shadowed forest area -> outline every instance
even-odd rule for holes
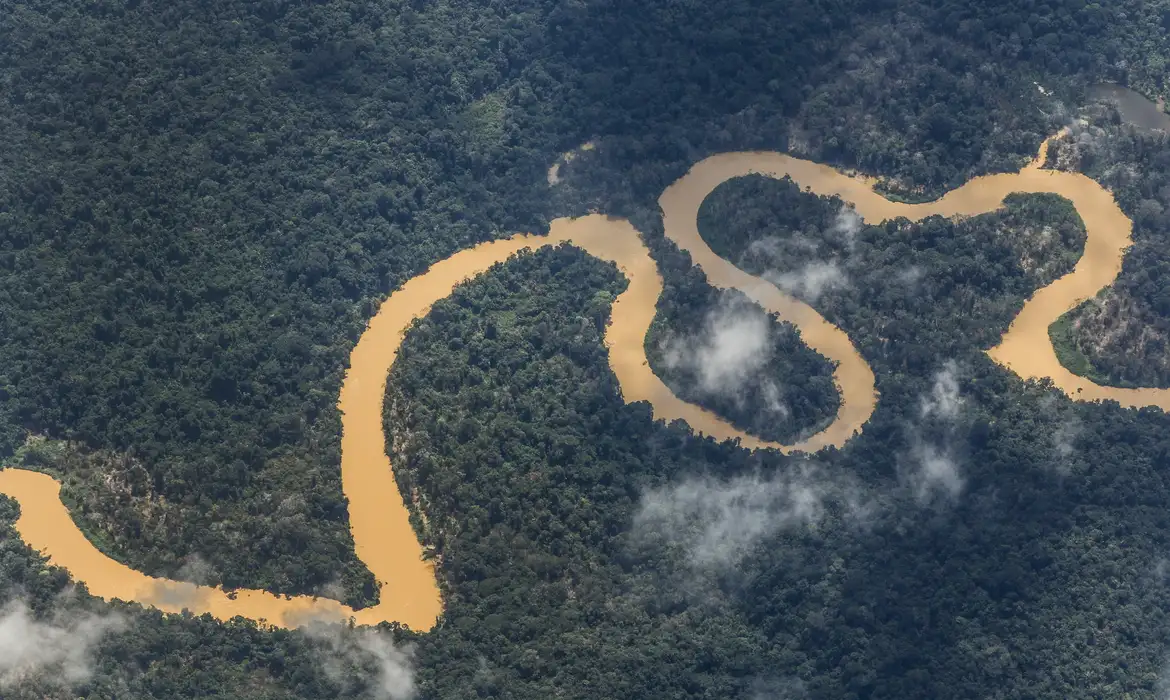
[[[31,0],[4,7],[0,34],[0,458],[61,477],[73,516],[102,551],[150,575],[372,604],[378,588],[353,551],[340,484],[338,392],[350,350],[383,297],[451,252],[591,210],[628,217],[643,234],[667,287],[646,346],[655,369],[677,392],[762,437],[788,440],[822,427],[839,405],[828,361],[802,346],[795,331],[708,282],[664,236],[656,197],[695,161],[719,151],[769,148],[882,177],[891,197],[930,198],[981,173],[1015,170],[1058,127],[1073,124],[1052,160],[1107,184],[1134,222],[1134,244],[1117,284],[1052,328],[1065,364],[1105,381],[1170,387],[1170,300],[1160,281],[1167,254],[1170,142],[1085,99],[1085,86],[1107,79],[1156,97],[1165,91],[1170,3],[1063,0],[969,4],[913,0],[684,3],[584,1],[165,2]],[[811,457],[749,452],[652,421],[648,404],[624,404],[601,342],[613,298],[626,284],[617,270],[568,246],[521,256],[466,285],[413,327],[390,378],[385,421],[393,463],[421,539],[435,552],[446,615],[427,635],[400,628],[284,632],[95,601],[19,540],[16,503],[0,497],[0,651],[0,696],[7,698],[892,698],[1155,697],[1169,679],[1167,419],[1160,411],[1073,403],[1046,386],[1026,385],[985,357],[1029,294],[1072,268],[1084,243],[1083,226],[1062,198],[1013,196],[1005,210],[969,219],[861,225],[840,202],[802,193],[792,183],[747,176],[721,185],[700,209],[700,231],[718,254],[794,293],[848,333],[877,376],[878,408],[858,439]],[[593,139],[598,147],[578,153],[550,186],[545,172],[565,152]],[[728,338],[757,352],[727,355]]]

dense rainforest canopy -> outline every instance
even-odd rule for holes
[[[647,347],[653,367],[677,392],[761,436],[785,440],[817,430],[838,408],[829,362],[800,344],[798,333],[732,293],[718,291],[663,234],[656,197],[697,159],[725,150],[775,149],[882,177],[891,197],[927,199],[982,173],[1017,169],[1057,127],[1073,124],[1052,159],[1108,185],[1134,223],[1134,244],[1117,284],[1052,327],[1064,363],[1102,381],[1170,387],[1170,292],[1162,289],[1170,259],[1170,140],[1124,124],[1113,107],[1089,104],[1084,88],[1101,79],[1129,84],[1152,98],[1166,91],[1170,2],[843,0],[714,3],[511,0],[236,1],[15,0],[0,13],[0,459],[58,475],[75,519],[104,552],[149,574],[290,594],[324,593],[361,606],[379,594],[352,546],[340,484],[338,392],[350,349],[380,301],[402,283],[458,249],[520,231],[542,232],[554,217],[597,211],[631,218],[663,272],[665,288]],[[653,421],[646,403],[624,404],[601,343],[612,299],[626,285],[618,270],[568,246],[519,257],[462,288],[413,328],[389,382],[385,424],[416,528],[437,559],[446,616],[430,634],[399,628],[288,633],[95,601],[23,544],[13,529],[17,505],[0,496],[0,696],[7,698],[803,698],[1155,698],[1170,681],[1170,507],[1168,419],[1158,410],[1071,402],[1049,387],[1023,383],[984,356],[1030,293],[1072,268],[1084,243],[1083,225],[1062,198],[1013,196],[1005,210],[969,219],[861,224],[836,200],[817,198],[786,182],[747,176],[718,187],[700,210],[700,230],[718,254],[791,290],[848,333],[877,374],[878,408],[858,439],[810,458],[749,451]],[[597,145],[565,163],[554,186],[545,172],[564,153],[591,139]],[[749,357],[719,355],[728,337],[753,343]],[[708,376],[714,361],[739,361],[737,372]]]

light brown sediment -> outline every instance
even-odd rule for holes
[[[657,303],[663,289],[663,282],[656,265],[634,227],[627,220],[592,215],[577,219],[559,219],[553,222],[549,237],[554,241],[571,243],[597,258],[615,263],[629,281],[627,289],[615,300],[605,338],[611,368],[618,379],[625,402],[645,401],[650,403],[655,418],[664,421],[683,419],[697,433],[721,440],[739,439],[742,445],[751,449],[763,447],[789,448],[779,444],[762,441],[736,428],[712,412],[678,398],[652,370],[645,352],[644,341],[655,316]]]
[[[776,153],[734,153],[713,156],[698,163],[685,175],[665,190],[659,201],[663,213],[665,233],[679,248],[688,252],[695,264],[702,268],[709,282],[716,287],[739,290],[766,310],[795,325],[808,346],[835,363],[834,380],[840,394],[840,406],[834,421],[820,432],[794,445],[787,446],[752,438],[742,441],[746,448],[766,447],[789,451],[813,452],[828,446],[841,446],[856,434],[872,414],[877,398],[874,374],[844,331],[831,324],[807,304],[778,289],[774,284],[745,272],[714,253],[703,239],[697,225],[699,208],[709,193],[725,181],[742,175],[757,174],[780,178],[789,175],[801,185],[834,183],[842,190],[859,195],[869,182],[849,178],[828,167]]]
[[[186,609],[198,614],[208,613],[224,621],[239,616],[280,627],[298,626],[315,619],[339,621],[350,611],[336,601],[306,597],[288,598],[257,590],[240,590],[231,595],[221,589],[147,576],[110,558],[93,546],[73,521],[59,497],[60,484],[49,475],[21,469],[0,469],[0,493],[16,499],[22,508],[15,529],[32,549],[47,553],[52,563],[69,571],[73,578],[84,583],[91,594],[109,600],[133,601],[171,613],[179,613]]]
[[[342,486],[349,503],[350,527],[357,555],[380,583],[380,602],[376,607],[361,611],[367,619],[394,620],[418,630],[431,629],[441,612],[441,599],[432,565],[423,559],[423,551],[409,520],[409,514],[395,482],[387,451],[383,423],[383,405],[389,368],[393,365],[407,329],[414,320],[427,314],[434,303],[450,295],[458,284],[478,275],[522,249],[546,244],[545,238],[521,235],[481,244],[436,263],[426,273],[408,281],[384,302],[353,349],[338,403],[342,418]]]
[[[868,224],[903,217],[915,222],[933,215],[966,218],[1000,209],[1006,196],[1013,193],[1055,193],[1070,200],[1083,220],[1087,236],[1084,250],[1073,271],[1045,286],[1028,299],[997,346],[986,351],[991,358],[1025,379],[1049,379],[1070,398],[1083,401],[1113,400],[1127,407],[1156,406],[1170,411],[1170,389],[1106,387],[1074,374],[1060,364],[1048,333],[1052,323],[1112,283],[1120,272],[1124,255],[1132,241],[1132,224],[1109,191],[1084,174],[1043,169],[1051,141],[1062,135],[1063,131],[1043,142],[1035,159],[1017,173],[979,176],[935,201],[915,204],[890,201],[874,190],[874,179],[847,176],[827,166],[772,152],[718,154],[699,163],[664,193],[662,200],[667,235],[690,254],[716,285],[741,288],[746,292],[761,281],[741,271],[713,253],[702,240],[695,225],[699,204],[712,189],[730,178],[750,174],[790,178],[817,195],[838,196],[852,205]],[[761,296],[773,298],[759,303],[796,324],[808,344],[832,359],[847,357],[845,334],[821,320],[804,318],[813,310],[777,290],[761,286]],[[864,401],[850,402],[850,391],[861,391],[873,379],[860,357],[839,366],[835,376],[842,392],[842,408],[837,422],[825,431],[847,431],[867,418]],[[830,445],[842,437],[833,434]]]
[[[297,627],[312,621],[353,619],[358,625],[395,621],[417,630],[430,630],[443,610],[435,575],[412,528],[387,455],[382,410],[388,375],[409,325],[461,284],[522,250],[568,242],[601,259],[616,263],[630,283],[614,302],[613,317],[605,336],[611,364],[628,401],[651,401],[659,418],[683,418],[717,436],[752,439],[709,412],[678,400],[648,367],[642,342],[653,319],[662,284],[657,268],[634,228],[625,220],[592,215],[581,218],[554,220],[548,236],[517,235],[456,253],[403,285],[382,304],[352,352],[338,404],[342,417],[342,485],[349,504],[350,526],[356,553],[379,581],[380,603],[358,611],[326,598],[278,596],[265,591],[243,589],[232,591],[146,576],[104,555],[84,536],[60,500],[60,484],[48,475],[20,469],[0,470],[0,492],[18,500],[22,514],[15,527],[25,542],[86,584],[91,593],[103,598],[134,601],[170,612],[208,613],[222,621],[240,616],[278,627]]]
[[[690,254],[715,286],[737,289],[799,329],[806,344],[835,363],[834,378],[841,393],[841,407],[832,425],[796,445],[783,445],[750,437],[714,414],[677,398],[649,367],[644,344],[662,289],[662,278],[637,232],[628,221],[596,215],[554,221],[547,236],[518,235],[458,252],[403,285],[383,303],[354,348],[338,402],[343,424],[341,472],[356,552],[380,583],[380,604],[358,611],[326,598],[280,596],[257,590],[230,591],[146,576],[104,555],[86,539],[59,498],[60,485],[51,476],[20,469],[0,470],[0,493],[17,499],[22,509],[15,529],[29,546],[44,553],[99,597],[137,602],[168,612],[208,613],[223,621],[238,616],[279,627],[296,627],[314,620],[353,619],[358,625],[394,621],[418,630],[429,630],[443,612],[433,566],[425,560],[387,456],[382,411],[387,378],[408,327],[459,285],[522,250],[567,242],[618,266],[630,284],[615,301],[605,339],[611,367],[619,381],[625,402],[649,401],[658,420],[684,419],[696,432],[720,439],[739,439],[743,447],[809,451],[845,444],[871,416],[877,399],[873,372],[845,334],[806,304],[713,254],[697,230],[697,213],[702,202],[717,185],[743,174],[789,177],[818,195],[840,195],[867,223],[900,217],[916,221],[931,215],[972,216],[996,210],[1012,192],[1055,193],[1072,200],[1088,232],[1084,252],[1073,271],[1040,290],[1027,301],[989,357],[1026,379],[1047,378],[1076,400],[1111,399],[1125,406],[1155,405],[1170,410],[1170,390],[1108,388],[1072,374],[1058,362],[1047,331],[1052,322],[1114,281],[1131,240],[1131,224],[1109,192],[1082,174],[1043,170],[1048,141],[1044,142],[1036,160],[1017,173],[981,176],[935,201],[917,204],[893,202],[875,192],[873,179],[847,176],[829,167],[777,153],[756,152],[717,155],[699,162],[660,197],[667,237]]]

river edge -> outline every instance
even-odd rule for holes
[[[738,289],[771,312],[796,325],[809,346],[837,364],[833,376],[842,397],[840,411],[827,429],[794,446],[757,440],[704,409],[678,399],[649,368],[643,343],[662,290],[662,278],[635,228],[626,220],[595,215],[553,221],[548,236],[516,235],[456,253],[405,284],[384,301],[354,349],[337,404],[342,414],[342,476],[356,552],[380,583],[381,603],[358,611],[326,598],[275,595],[265,591],[240,589],[232,591],[146,576],[103,555],[79,530],[60,499],[60,484],[48,475],[20,469],[0,469],[0,492],[16,499],[22,506],[16,529],[26,543],[66,570],[98,597],[133,601],[168,612],[206,613],[224,621],[239,616],[267,626],[291,628],[324,621],[370,624],[397,622],[419,631],[431,630],[443,612],[434,567],[426,560],[393,477],[382,424],[382,406],[389,371],[409,325],[461,284],[521,251],[567,242],[618,266],[630,284],[616,300],[604,340],[625,401],[649,401],[658,420],[684,419],[697,433],[720,439],[738,439],[744,448],[812,452],[828,446],[844,446],[871,416],[878,399],[873,372],[846,335],[805,304],[713,254],[697,230],[697,214],[703,200],[717,185],[739,175],[789,176],[803,188],[819,195],[840,195],[868,224],[902,216],[915,222],[930,215],[973,216],[1000,209],[1007,194],[1050,192],[1069,198],[1086,226],[1085,249],[1073,270],[1035,293],[1024,305],[997,346],[986,351],[991,359],[1025,379],[1049,379],[1074,401],[1112,400],[1129,407],[1153,405],[1170,410],[1170,390],[1108,388],[1072,374],[1058,362],[1047,328],[1064,314],[1114,281],[1131,240],[1132,225],[1109,192],[1085,175],[1042,169],[1052,137],[1044,141],[1035,160],[1016,173],[981,176],[931,202],[913,204],[891,201],[874,191],[875,179],[845,175],[831,167],[773,152],[728,153],[705,158],[664,191],[659,201],[667,237],[692,256],[714,286]]]

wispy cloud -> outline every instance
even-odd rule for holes
[[[754,240],[748,245],[747,252],[751,256],[767,258],[775,262],[789,255],[817,252],[819,246],[817,242],[801,234],[795,234],[783,239],[776,236],[768,236]]]
[[[210,585],[218,581],[218,574],[213,566],[197,553],[188,556],[176,574],[176,579],[200,585]]]
[[[335,576],[333,579],[317,587],[314,593],[319,596],[339,601],[344,601],[346,593],[343,583],[339,577]]]
[[[915,444],[911,452],[910,462],[903,475],[919,501],[925,503],[933,500],[941,496],[953,500],[957,499],[962,492],[965,482],[957,460],[947,450],[922,442]]]
[[[754,683],[747,700],[801,700],[808,697],[804,683],[797,679],[770,680],[764,681],[758,680]]]
[[[1156,700],[1170,700],[1170,663],[1165,663],[1156,683]]]
[[[1074,417],[1062,421],[1053,432],[1053,447],[1058,459],[1065,460],[1069,458],[1076,452],[1076,442],[1082,431],[1082,425],[1079,419]]]
[[[841,238],[846,244],[847,248],[851,253],[854,249],[857,237],[861,230],[863,223],[861,216],[852,207],[842,206],[835,219],[831,232]]]
[[[765,406],[769,412],[780,415],[788,415],[789,409],[783,401],[780,389],[774,380],[768,379],[763,380],[761,395]]]
[[[1076,461],[1075,459],[1078,449],[1077,443],[1083,431],[1083,423],[1075,411],[1063,397],[1059,398],[1054,394],[1046,394],[1038,402],[1039,413],[1049,425],[1051,440],[1052,460],[1056,472],[1064,477],[1070,474]]]
[[[921,281],[924,276],[923,270],[918,265],[912,265],[899,271],[895,277],[896,281],[906,287],[909,291],[913,291],[917,290]]]
[[[953,501],[962,493],[965,484],[957,454],[955,433],[966,402],[959,387],[959,369],[955,361],[947,361],[935,375],[929,392],[919,398],[919,424],[909,427],[911,446],[910,453],[902,462],[900,469],[901,478],[910,488],[919,502],[925,503],[941,497]],[[923,437],[924,432],[933,437]]]
[[[849,287],[849,279],[841,265],[835,260],[828,261],[810,261],[796,270],[787,272],[769,271],[763,274],[764,278],[778,287],[810,303],[815,302],[826,292],[836,289],[843,289]]]
[[[922,418],[937,417],[946,420],[953,420],[957,418],[965,400],[960,395],[957,364],[953,361],[947,361],[943,369],[935,374],[934,381],[929,395],[921,398],[920,403],[920,413]]]
[[[7,604],[0,611],[0,690],[14,686],[27,678],[36,677],[41,681],[69,687],[87,680],[92,674],[92,651],[103,638],[126,627],[125,619],[117,614],[100,615],[87,612],[82,613],[58,611],[48,621],[35,618],[24,601],[18,599]]]
[[[187,608],[196,608],[198,603],[207,599],[210,594],[206,588],[202,588],[196,584],[184,581],[174,581],[158,579],[151,586],[143,598],[143,602],[156,605],[182,609]]]
[[[783,530],[816,525],[824,516],[827,500],[838,500],[853,514],[863,514],[864,506],[859,490],[843,480],[831,478],[814,466],[805,466],[767,477],[758,473],[721,480],[708,475],[696,476],[647,492],[634,519],[634,538],[683,549],[689,566],[700,569],[723,569],[736,566],[762,540]]]
[[[775,259],[781,255],[785,247],[783,241],[779,238],[775,236],[769,236],[752,240],[747,247],[746,252],[749,256],[770,258]]]
[[[759,309],[740,301],[724,301],[706,315],[704,329],[696,336],[672,336],[663,343],[664,361],[668,369],[682,369],[693,376],[698,390],[707,395],[729,398],[741,404],[748,381],[759,381],[766,410],[786,416],[789,409],[783,404],[780,386],[772,378],[758,378],[758,373],[772,357],[774,340],[770,328],[770,319]]]
[[[413,647],[398,647],[388,635],[375,629],[363,628],[355,629],[339,624],[329,624],[321,622],[303,627],[307,635],[321,644],[319,660],[327,676],[336,683],[350,689],[365,686],[365,696],[379,700],[410,700],[416,694]]]
[[[851,206],[842,205],[821,241],[814,240],[798,233],[784,238],[769,236],[753,240],[746,249],[746,256],[756,258],[757,262],[784,268],[765,270],[760,277],[783,290],[811,303],[816,302],[825,292],[849,287],[850,281],[844,269],[850,266],[850,260],[863,225],[862,218]],[[831,254],[828,259],[808,259],[825,244],[840,253],[841,247],[834,244],[834,240],[844,244],[844,263],[839,254]]]

